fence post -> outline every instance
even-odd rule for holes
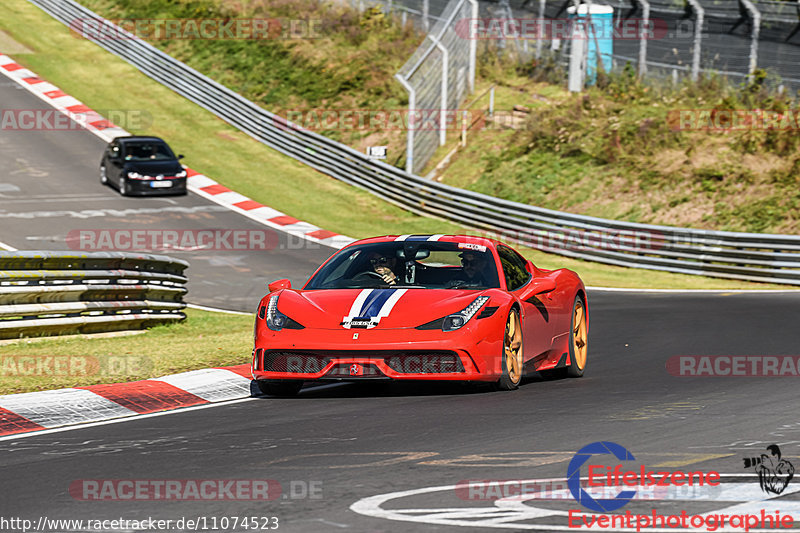
[[[441,51],[442,55],[441,93],[440,108],[440,124],[439,141],[441,147],[446,143],[446,130],[447,110],[448,102],[447,98],[448,92],[448,76],[449,54],[447,49],[438,38],[430,36],[434,42],[437,48]]]
[[[697,81],[699,76],[700,62],[702,31],[704,20],[704,10],[698,0],[687,0],[695,14],[696,21],[696,25],[694,33],[692,66],[691,71],[691,77],[692,81]]]
[[[423,26],[426,33],[430,31],[429,16],[429,0],[423,0]]]
[[[539,12],[537,24],[537,30],[536,57],[537,60],[541,58],[545,29],[544,27],[545,5],[545,0],[539,0]]]
[[[414,136],[415,127],[414,120],[415,104],[416,96],[414,88],[398,73],[394,76],[404,87],[409,92],[409,109],[407,138],[406,159],[405,171],[413,175]]]
[[[760,31],[760,25],[761,17],[760,13],[753,3],[749,0],[740,0],[740,1],[747,11],[752,24],[751,46],[750,50],[749,67],[749,73],[748,78],[752,78],[753,73],[757,67],[758,42]]]
[[[476,65],[477,47],[477,35],[473,35],[473,31],[476,27],[477,21],[479,14],[479,8],[477,0],[468,0],[471,6],[471,20],[469,34],[470,38],[469,49],[469,75],[468,84],[470,93],[473,93],[475,89]]]
[[[650,30],[650,5],[648,0],[636,0],[641,4],[642,10],[641,30],[639,36],[640,40],[639,55],[639,62],[638,75],[640,79],[646,75],[647,67],[646,63],[647,51],[647,35]]]

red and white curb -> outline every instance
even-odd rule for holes
[[[317,243],[340,249],[355,240],[300,220],[242,195],[220,184],[211,178],[187,167],[187,185],[189,190],[214,202],[271,228]],[[116,137],[130,135],[127,131],[111,122],[78,100],[64,92],[54,85],[40,78],[33,72],[17,63],[8,56],[0,54],[0,72],[33,94],[107,142]]]
[[[250,365],[241,365],[192,371],[146,380],[126,383],[108,384],[0,396],[0,436],[4,436],[128,417],[250,397],[251,393]]]

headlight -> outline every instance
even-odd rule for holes
[[[284,327],[288,329],[304,329],[304,326],[282,313],[277,308],[277,306],[279,295],[277,294],[270,298],[266,311],[266,323],[270,330],[277,331],[281,331]]]
[[[143,179],[146,177],[136,172],[128,172],[127,174],[128,178],[135,179]]]
[[[280,331],[286,323],[287,316],[277,310],[277,304],[279,296],[276,295],[270,298],[267,308],[266,319],[268,327],[272,330],[276,331]]]
[[[442,323],[442,330],[446,332],[456,330],[464,326],[481,308],[490,298],[487,296],[479,296],[468,306],[458,313],[452,314],[445,317]]]
[[[183,171],[181,171],[175,174],[175,177],[179,178],[183,178],[187,176],[187,174],[185,170]]]

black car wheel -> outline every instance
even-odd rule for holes
[[[125,177],[121,177],[120,180],[119,186],[120,194],[123,196],[128,196],[131,194],[131,190],[127,180]]]
[[[101,164],[100,169],[100,180],[101,184],[106,185],[108,184],[107,171],[106,166]]]

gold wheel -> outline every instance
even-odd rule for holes
[[[569,369],[569,374],[575,377],[581,376],[586,366],[588,350],[588,341],[587,337],[588,327],[588,322],[586,314],[586,308],[583,300],[580,296],[575,299],[572,320],[572,341],[571,352],[572,360]]]
[[[512,310],[509,315],[506,325],[504,337],[504,361],[505,365],[503,378],[501,378],[501,388],[510,389],[516,388],[521,380],[523,364],[522,337],[522,330],[519,315],[516,310]]]

